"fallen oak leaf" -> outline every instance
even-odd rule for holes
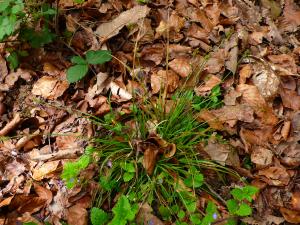
[[[43,165],[38,166],[32,170],[33,175],[32,173],[32,178],[37,181],[39,181],[43,179],[44,177],[53,172],[56,170],[60,162],[59,160],[55,161],[52,161],[41,164]]]

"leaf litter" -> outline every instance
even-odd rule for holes
[[[173,93],[191,84],[198,97],[206,97],[214,92],[214,86],[220,86],[223,102],[218,108],[201,110],[195,117],[214,131],[209,140],[199,148],[204,157],[233,168],[261,190],[252,206],[254,210],[252,216],[242,219],[248,224],[269,224],[300,223],[299,190],[298,186],[300,158],[299,149],[299,111],[300,107],[299,76],[300,67],[299,48],[300,11],[298,2],[293,0],[277,1],[266,0],[257,2],[245,0],[223,1],[144,1],[106,1],[86,1],[82,4],[61,0],[59,4],[62,20],[68,31],[74,33],[69,44],[53,43],[40,50],[32,49],[30,57],[24,57],[19,69],[12,69],[6,57],[10,53],[1,47],[0,68],[0,156],[1,164],[0,221],[6,224],[47,221],[53,224],[60,224],[63,219],[69,224],[88,224],[88,214],[92,205],[92,200],[99,185],[94,179],[95,169],[87,167],[80,178],[88,177],[89,183],[68,190],[60,176],[63,165],[80,157],[92,136],[97,136],[102,127],[92,122],[87,115],[100,116],[108,115],[112,106],[123,115],[132,111],[131,101],[140,102],[147,97],[153,100],[162,92],[169,101]],[[71,64],[68,59],[76,53],[82,55],[90,50],[98,50],[108,48],[115,58],[104,66],[92,66],[91,71],[83,80],[71,85],[67,82],[66,71]],[[156,134],[137,144],[143,155],[142,165],[149,175],[153,174],[160,157],[171,158],[179,148]],[[169,224],[159,219],[156,210],[144,202],[136,218],[141,223]],[[181,183],[181,189],[190,189],[174,175],[174,179]],[[213,194],[200,199],[210,198],[217,202]],[[236,180],[230,180],[232,186],[239,184]],[[153,126],[149,131],[155,131],[156,121]],[[218,135],[222,136],[227,142],[218,139]],[[11,47],[9,43],[5,43],[7,48]]]

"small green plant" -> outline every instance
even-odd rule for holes
[[[0,25],[1,29],[0,30],[0,41],[4,40],[6,38],[14,33],[16,29],[20,26],[22,20],[25,16],[24,9],[24,4],[22,0],[3,0],[5,1],[0,1]]]
[[[89,64],[93,65],[102,64],[111,60],[112,58],[111,52],[106,50],[99,50],[95,51],[91,50],[86,53],[85,58],[83,58],[79,56],[73,56],[71,60],[71,61],[74,65],[70,67],[67,71],[67,79],[71,84],[80,80],[87,74],[89,66]]]
[[[248,216],[252,214],[252,209],[249,204],[250,203],[252,202],[253,198],[254,195],[258,192],[258,188],[251,186],[247,185],[247,186],[239,188],[235,188],[230,192],[233,197],[233,199],[229,199],[226,203],[227,204],[227,208],[231,216],[242,216],[240,217]],[[229,219],[228,221],[228,225],[236,224],[235,220],[233,219]]]
[[[84,169],[89,165],[90,161],[90,156],[88,155],[83,155],[75,162],[68,162],[64,165],[64,169],[62,175],[61,173],[61,177],[66,181],[66,185],[68,188],[72,188],[78,183],[77,178],[81,171]]]
[[[92,208],[90,217],[92,225],[102,225],[106,224],[111,225],[126,225],[127,223],[128,222],[133,221],[138,211],[138,205],[136,204],[130,204],[129,200],[126,196],[122,195],[121,195],[116,204],[113,208],[112,210],[113,214],[111,221],[108,223],[110,219],[110,215],[101,209],[97,208],[96,207]]]

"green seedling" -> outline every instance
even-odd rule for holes
[[[77,82],[78,81],[85,77],[88,72],[89,66],[89,64],[92,65],[102,64],[111,60],[112,58],[111,52],[106,50],[99,50],[95,51],[91,50],[86,53],[85,58],[83,58],[79,56],[73,56],[71,60],[71,61],[74,65],[70,67],[67,71],[67,80],[71,83]]]

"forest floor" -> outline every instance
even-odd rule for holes
[[[88,0],[83,3],[75,3],[71,0],[47,1],[56,12],[53,17],[48,18],[52,11],[39,15],[34,30],[41,31],[44,23],[48,23],[52,33],[25,41],[18,41],[18,33],[0,45],[0,224],[67,224],[71,225],[102,224],[257,224],[261,225],[300,224],[300,29],[300,6],[298,0],[262,0],[258,1],[244,0]]]

